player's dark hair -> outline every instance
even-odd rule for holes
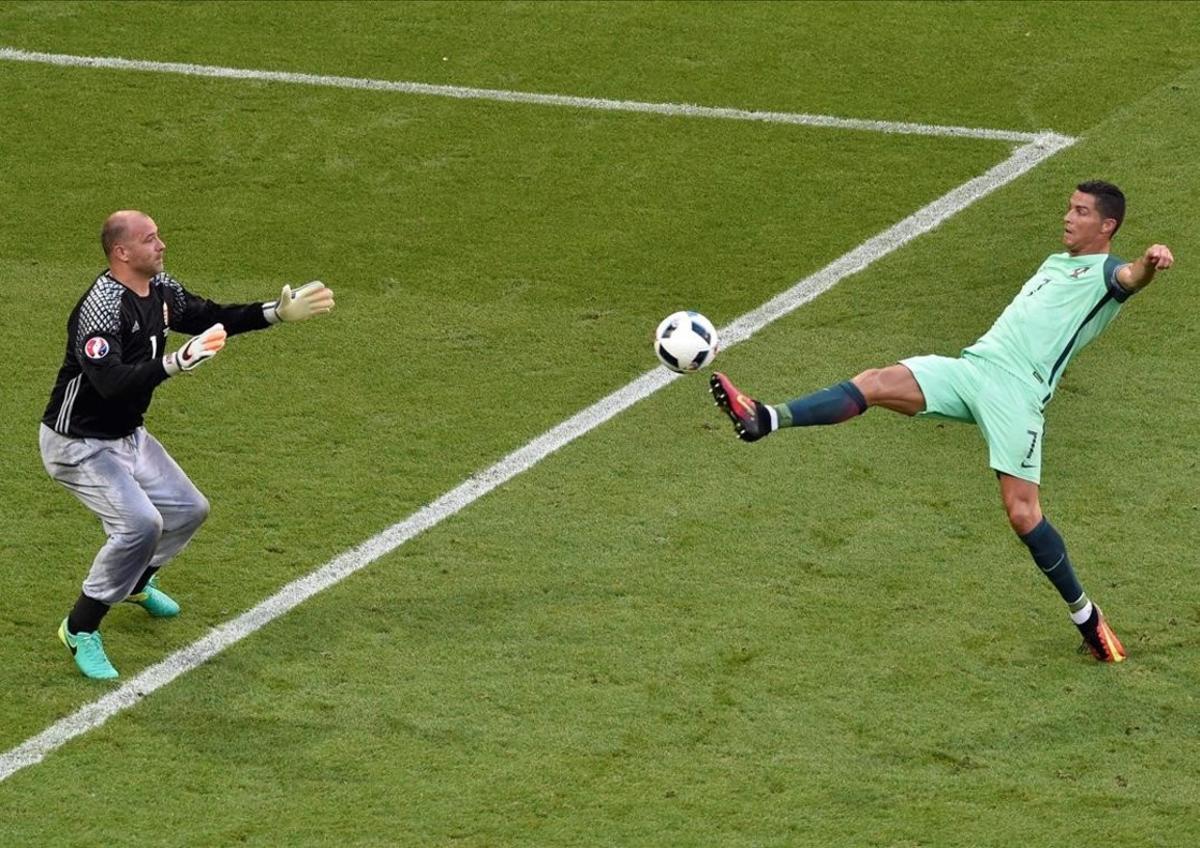
[[[1125,212],[1126,200],[1124,193],[1114,184],[1099,180],[1094,180],[1081,183],[1076,187],[1078,191],[1091,195],[1096,199],[1097,207],[1102,218],[1110,218],[1115,219],[1117,223],[1110,237],[1115,235],[1122,224]]]
[[[106,257],[111,256],[111,251],[118,241],[125,237],[128,229],[125,216],[109,216],[102,227],[100,237],[102,248]]]

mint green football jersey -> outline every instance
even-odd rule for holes
[[[1075,256],[1059,252],[1048,257],[986,333],[962,353],[990,361],[1030,384],[1042,397],[1043,404],[1049,401],[1068,362],[1109,324],[1131,294],[1116,282],[1116,271],[1126,262],[1107,253]]]

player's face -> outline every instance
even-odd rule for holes
[[[163,257],[165,250],[165,244],[159,236],[155,222],[147,216],[141,216],[131,225],[128,237],[122,246],[126,252],[125,262],[135,271],[150,277],[163,271]]]
[[[1095,196],[1076,190],[1071,197],[1063,220],[1064,224],[1062,240],[1065,246],[1072,252],[1079,252],[1109,237],[1111,233],[1111,225],[1106,231],[1105,222],[1113,223],[1112,219],[1105,219],[1100,215]]]

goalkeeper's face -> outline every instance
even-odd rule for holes
[[[126,253],[126,263],[134,270],[141,274],[152,276],[163,271],[163,257],[165,250],[165,243],[161,240],[155,222],[149,216],[140,215],[130,224],[128,237],[122,245]]]

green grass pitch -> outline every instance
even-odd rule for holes
[[[709,401],[703,376],[680,379],[459,513],[0,785],[0,844],[18,846],[1012,846],[1196,844],[1199,494],[1195,256],[1200,255],[1200,10],[1188,3],[2,3],[0,47],[561,94],[1072,134],[1080,142],[717,359],[749,390],[778,401],[916,352],[952,354],[982,333],[1057,240],[1065,198],[1078,180],[1107,177],[1125,188],[1131,208],[1114,250],[1128,257],[1155,240],[1172,245],[1178,259],[1069,370],[1048,415],[1043,504],[1066,538],[1086,589],[1106,608],[1131,657],[1112,669],[1080,656],[1061,603],[1008,529],[978,432],[874,412],[855,422],[741,446]],[[668,311],[697,307],[721,326],[1009,155],[1009,144],[1,62],[0,354],[4,367],[0,572],[7,600],[0,621],[0,750],[7,750],[109,690],[79,677],[54,634],[102,537],[95,520],[41,470],[35,430],[61,357],[66,314],[102,265],[97,228],[109,210],[134,205],[156,217],[168,245],[167,268],[193,290],[225,302],[272,299],[282,283],[322,277],[339,297],[330,319],[236,338],[210,367],[160,387],[147,422],[214,504],[211,520],[162,578],[185,612],[169,623],[117,608],[104,625],[108,653],[126,678],[188,644],[654,366],[648,335]]]

